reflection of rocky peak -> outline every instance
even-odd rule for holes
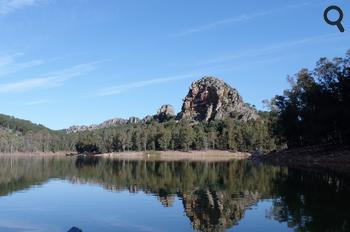
[[[161,202],[164,207],[172,207],[174,203],[175,199],[175,196],[173,195],[168,195],[164,196],[158,196],[158,200]]]
[[[193,82],[190,88],[189,92],[184,100],[182,108],[182,112],[178,115],[178,119],[190,119],[198,121],[206,121],[219,120],[228,117],[233,117],[245,121],[258,119],[258,115],[255,109],[244,103],[238,92],[223,81],[213,77],[205,77],[197,81]]]
[[[200,231],[225,231],[225,229],[229,228],[243,218],[246,208],[258,201],[259,193],[245,192],[234,198],[226,192],[212,192],[208,190],[197,190],[189,194],[183,194],[183,203],[186,214],[190,219],[194,229]]]
[[[166,105],[161,106],[161,107],[157,112],[157,113],[154,117],[157,121],[162,122],[163,122],[169,119],[170,118],[175,116],[175,111],[173,106],[168,104]]]

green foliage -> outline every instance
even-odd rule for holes
[[[184,150],[182,151],[197,150],[216,149],[238,151],[267,151],[275,149],[275,139],[270,135],[268,120],[263,120],[243,122],[231,118],[221,121],[217,121],[210,123],[200,123],[194,124],[187,121],[182,121],[178,122],[172,121],[161,123],[153,122],[149,124],[145,124],[127,125],[98,130],[91,132],[83,132],[77,133],[80,137],[89,136],[88,144],[96,146],[100,152],[109,152],[113,151],[118,152],[125,151],[174,150]]]
[[[81,154],[84,153],[94,154],[99,153],[99,149],[100,150],[93,139],[93,137],[89,135],[84,135],[86,136],[82,136],[76,144],[75,147],[76,151]]]
[[[29,133],[27,132],[35,133],[44,130],[50,130],[42,125],[38,125],[26,120],[18,119],[17,118],[1,114],[0,115],[0,127],[6,128],[12,130],[20,132],[24,134]]]
[[[287,143],[289,147],[326,143],[341,144],[349,144],[350,140],[350,50],[344,58],[335,58],[331,61],[325,58],[320,59],[313,71],[303,69],[294,77],[288,79],[292,87],[285,91],[283,95],[275,97],[272,101],[272,108],[275,112],[277,116],[276,124],[274,126],[275,134],[284,139]]]
[[[87,131],[76,133],[66,134],[61,131],[53,131],[26,121],[21,120],[17,121],[9,117],[11,123],[2,123],[3,126],[7,124],[7,128],[0,127],[0,152],[8,153],[19,152],[39,152],[71,151],[75,150],[80,153],[114,152],[129,151],[170,150],[181,150],[186,151],[193,150],[220,149],[224,150],[241,151],[269,150],[274,149],[274,142],[268,130],[268,120],[261,120],[254,122],[241,122],[235,119],[227,119],[223,121],[217,121],[209,123],[193,123],[186,121],[177,122],[172,120],[163,123],[159,123],[154,121],[146,124],[142,124],[124,125],[92,131]],[[21,125],[25,121],[26,126]]]

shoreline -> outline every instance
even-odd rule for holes
[[[134,160],[148,160],[171,161],[180,161],[184,160],[193,161],[211,161],[209,162],[224,161],[239,160],[248,159],[251,157],[251,153],[241,152],[236,152],[217,150],[208,150],[206,151],[190,151],[186,152],[182,151],[141,151],[119,152],[106,153],[93,155],[90,156],[96,157],[109,158],[113,159]],[[0,153],[0,157],[52,157],[56,156],[67,157],[76,157],[85,154],[80,154],[69,152],[18,152],[14,153]]]
[[[306,170],[323,171],[330,171],[342,174],[350,175],[350,146],[343,146],[318,145],[306,147],[287,149],[260,155],[251,155],[250,153],[242,152],[235,152],[219,150],[193,151],[183,152],[185,151],[140,151],[118,152],[107,153],[92,155],[92,156],[112,159],[127,160],[145,160],[168,161],[192,161],[215,162],[224,162],[238,160],[248,160],[257,163],[261,163],[276,166],[280,166]],[[15,153],[0,153],[0,157],[76,157],[80,154],[69,152],[19,152]]]
[[[23,152],[5,153],[1,153],[0,151],[0,157],[10,156],[17,157],[25,156],[28,157],[47,157],[62,156],[66,156],[69,152],[60,151],[58,152]]]
[[[100,156],[106,158],[120,159],[127,160],[148,160],[171,161],[180,161],[184,160],[193,161],[224,161],[239,160],[248,159],[252,155],[244,152],[237,152],[214,150],[209,150],[207,151],[191,151],[187,152],[179,151],[162,151],[150,152],[152,151],[146,152],[127,152],[107,153],[99,155]]]
[[[284,166],[292,168],[308,170],[325,171],[329,171],[337,173],[342,174],[350,175],[350,146],[314,145],[316,146],[310,146],[298,148],[294,148],[278,151],[272,152],[264,155],[258,156],[252,156],[251,160],[256,162],[260,162],[277,166]]]

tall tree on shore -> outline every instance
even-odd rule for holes
[[[290,147],[323,143],[344,144],[350,142],[350,50],[344,58],[334,58],[332,61],[325,58],[320,59],[313,71],[302,69],[294,78],[290,79],[291,88],[285,91],[283,95],[277,96],[273,99],[274,107],[277,111],[278,116],[277,127]]]

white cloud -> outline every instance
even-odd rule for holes
[[[70,79],[75,77],[84,75],[96,69],[96,64],[99,62],[93,62],[91,63],[81,64],[70,68],[51,73],[45,75],[41,77],[29,79],[21,81],[4,84],[0,84],[0,93],[7,93],[22,92],[42,88],[50,88],[62,86],[64,82]]]
[[[0,77],[5,76],[9,74],[15,73],[24,69],[25,69],[40,65],[44,63],[44,61],[39,59],[35,60],[31,60],[23,62],[16,61],[18,60],[16,59],[24,54],[18,53],[14,54],[0,55]]]
[[[6,15],[16,11],[23,8],[32,6],[36,5],[41,2],[43,2],[43,0],[0,0],[0,15]]]
[[[261,56],[275,54],[275,53],[287,50],[297,46],[313,43],[323,43],[333,41],[346,40],[350,39],[350,36],[339,36],[339,33],[331,33],[333,34],[328,34],[310,37],[304,38],[297,40],[278,43],[259,48],[254,49],[250,49],[241,51],[227,55],[218,57],[211,59],[206,60],[199,63],[198,66],[204,66],[222,63],[238,59],[246,59],[252,57],[259,57]]]
[[[188,74],[180,75],[162,78],[148,80],[119,85],[114,86],[105,88],[100,90],[98,93],[99,96],[103,96],[114,95],[122,93],[133,89],[142,87],[154,85],[164,83],[178,80],[185,79],[193,77],[198,76],[198,73],[190,73]]]
[[[200,26],[189,29],[179,33],[175,34],[175,36],[185,36],[190,34],[197,33],[204,31],[210,30],[223,25],[237,23],[244,22],[255,19],[261,17],[281,12],[291,9],[296,9],[310,5],[310,4],[314,2],[308,2],[302,3],[300,4],[288,5],[284,7],[278,9],[266,10],[244,14],[239,15],[234,17],[227,18],[211,22],[208,23]]]
[[[196,33],[209,30],[222,25],[234,23],[247,21],[255,18],[270,14],[272,12],[266,11],[262,11],[260,12],[249,14],[243,14],[236,17],[233,17],[220,20],[208,23],[208,24],[203,25],[193,28],[186,30],[175,35],[177,36],[184,36],[190,34]]]
[[[200,62],[197,66],[202,67],[197,71],[191,72],[187,74],[155,79],[153,79],[142,81],[113,86],[102,89],[96,93],[100,96],[105,96],[114,95],[129,91],[138,88],[184,79],[203,76],[204,73],[220,72],[227,70],[232,70],[233,66],[229,63],[229,67],[226,62],[238,59],[242,59],[263,57],[263,59],[258,60],[254,62],[270,62],[282,59],[282,57],[276,57],[267,59],[264,56],[277,53],[283,51],[284,53],[286,49],[290,49],[294,47],[311,43],[323,43],[333,41],[346,40],[350,39],[350,36],[345,36],[339,37],[339,33],[332,33],[334,34],[329,34],[305,38],[297,40],[292,41],[288,41],[264,47],[254,49],[246,50],[224,56],[218,57]],[[250,60],[251,65],[254,60]]]
[[[47,100],[36,100],[34,101],[26,102],[25,105],[28,106],[38,105],[50,103],[53,101]]]

